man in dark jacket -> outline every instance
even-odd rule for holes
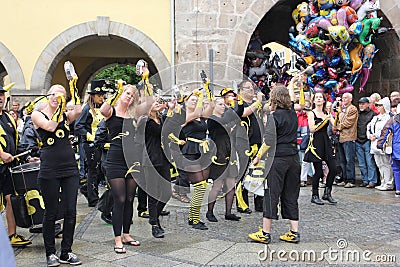
[[[377,115],[376,113],[369,108],[369,101],[367,97],[363,97],[358,101],[359,107],[359,115],[357,125],[356,153],[362,178],[362,184],[360,184],[361,187],[374,188],[377,183],[377,173],[376,164],[373,156],[370,152],[371,143],[367,136],[366,132],[367,128],[367,124],[371,121],[373,117]]]

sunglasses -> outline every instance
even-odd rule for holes
[[[375,104],[376,107],[384,106],[382,104]]]

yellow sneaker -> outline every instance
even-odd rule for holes
[[[290,231],[287,232],[283,235],[280,236],[280,240],[286,241],[287,242],[296,243],[300,242],[300,234],[298,232],[296,233],[295,234]]]
[[[10,237],[9,235],[10,243],[12,246],[13,247],[19,247],[28,245],[32,244],[32,241],[28,239],[26,239],[22,236],[15,233],[16,234],[11,235]]]
[[[254,233],[249,234],[248,237],[253,240],[257,242],[263,243],[265,244],[269,244],[271,241],[271,237],[269,233],[264,234],[262,231],[263,230],[259,228],[259,231],[258,231]]]

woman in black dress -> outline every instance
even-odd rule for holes
[[[211,152],[209,148],[209,142],[206,138],[207,128],[206,118],[210,116],[213,109],[213,103],[209,102],[203,109],[203,96],[201,92],[196,90],[190,95],[189,95],[185,103],[186,111],[186,121],[182,129],[183,134],[186,138],[186,142],[182,149],[182,153],[185,159],[182,168],[187,172],[190,183],[194,186],[194,190],[190,205],[189,224],[195,229],[206,230],[208,229],[204,223],[200,219],[200,210],[202,202],[207,186],[207,180],[209,177],[209,166],[211,163]]]
[[[115,240],[114,252],[119,253],[127,253],[123,244],[139,247],[140,243],[132,238],[129,233],[131,223],[133,215],[133,202],[137,184],[132,174],[138,172],[132,167],[129,168],[125,158],[123,147],[125,140],[129,143],[133,144],[135,135],[135,128],[136,122],[129,113],[132,109],[132,104],[138,100],[138,93],[136,87],[129,85],[122,86],[122,81],[118,81],[118,91],[101,106],[100,110],[105,118],[106,126],[109,132],[110,146],[106,159],[105,165],[106,175],[110,185],[114,201],[112,221]],[[136,151],[131,151],[135,154],[140,154]],[[133,146],[128,146],[131,150]]]
[[[316,93],[313,98],[313,103],[314,109],[307,114],[309,127],[311,134],[309,144],[306,150],[304,158],[304,162],[312,162],[315,170],[315,172],[312,178],[312,197],[311,202],[322,206],[324,202],[320,200],[318,189],[319,181],[323,176],[322,162],[325,161],[329,169],[324,194],[322,198],[323,200],[327,200],[332,204],[338,203],[331,196],[332,185],[336,174],[336,165],[331,143],[327,131],[329,123],[334,123],[334,120],[331,114],[326,113],[326,98],[324,94],[320,93]]]
[[[38,181],[45,205],[45,211],[43,221],[43,236],[48,266],[57,266],[61,263],[67,263],[77,265],[82,263],[71,250],[76,222],[76,214],[77,194],[79,183],[79,174],[74,152],[69,140],[69,124],[77,118],[81,111],[81,107],[79,97],[73,98],[74,109],[65,113],[66,100],[65,102],[66,93],[65,88],[60,85],[53,85],[48,92],[49,96],[49,104],[41,111],[34,111],[31,116],[32,120],[43,143],[41,150],[40,157],[41,164],[38,176]],[[55,223],[59,210],[60,188],[61,190],[62,207],[63,211],[62,214],[64,219],[60,258],[56,257],[55,238]],[[77,93],[77,91],[71,91],[71,94]]]
[[[225,196],[225,203],[226,207],[225,212],[225,219],[228,220],[239,221],[241,217],[231,213],[235,190],[234,191],[237,175],[238,177],[238,169],[236,157],[236,152],[234,149],[231,137],[230,139],[232,126],[231,123],[234,122],[237,115],[233,109],[227,109],[225,112],[226,106],[223,98],[216,98],[213,114],[207,121],[208,128],[210,137],[215,143],[217,150],[216,156],[212,158],[212,163],[210,169],[210,178],[213,179],[213,185],[208,198],[208,210],[206,216],[210,222],[216,222],[218,221],[213,212],[218,193],[221,189],[224,183],[228,191]]]
[[[140,121],[145,123],[145,129],[144,133],[146,150],[143,154],[143,159],[142,163],[144,171],[145,184],[146,192],[148,196],[149,224],[152,225],[152,235],[156,238],[160,238],[164,237],[164,229],[161,227],[159,219],[161,212],[170,198],[172,193],[170,179],[170,164],[165,154],[165,151],[162,147],[161,138],[161,134],[164,120],[159,112],[164,109],[164,105],[157,98],[151,107],[151,108],[147,118]]]

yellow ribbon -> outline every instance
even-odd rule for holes
[[[140,162],[134,162],[133,164],[128,170],[125,175],[125,178],[128,174],[132,173],[137,172],[135,173],[140,173],[140,171],[138,170],[133,169],[136,167],[139,167],[141,165]]]
[[[227,164],[225,163],[220,163],[215,160],[217,160],[217,156],[213,156],[211,159],[212,163],[214,163],[216,165],[223,166]],[[229,161],[229,157],[224,158],[228,161]]]
[[[245,155],[251,157],[255,157],[257,155],[258,149],[257,144],[255,144],[251,146],[251,150],[247,150],[245,151]]]
[[[189,141],[197,143],[202,147],[203,151],[203,153],[207,153],[209,150],[209,141],[205,139],[206,140],[201,140],[189,137],[185,139],[188,141]]]
[[[28,211],[28,215],[33,215],[36,211],[35,207],[29,204],[29,201],[34,199],[38,199],[39,201],[40,206],[43,210],[45,209],[45,205],[43,199],[38,190],[29,190],[26,195],[25,198],[27,206]]]
[[[316,153],[315,149],[316,149],[313,145],[313,134],[314,133],[310,134],[310,138],[308,146],[305,152],[306,154],[309,151],[314,155],[320,160],[322,160],[318,154]]]

